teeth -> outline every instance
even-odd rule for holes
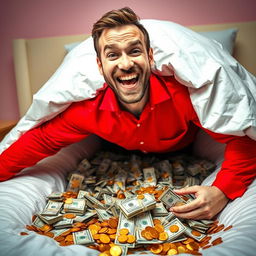
[[[132,75],[119,77],[120,80],[125,81],[129,80],[134,79],[138,76],[135,74],[136,75]]]

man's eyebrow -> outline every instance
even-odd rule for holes
[[[109,49],[113,49],[117,47],[116,44],[109,44],[105,45],[103,50],[104,52]],[[142,45],[142,44],[141,40],[137,40],[130,42],[128,47],[129,47],[137,45]]]

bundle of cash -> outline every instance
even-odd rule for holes
[[[121,201],[119,205],[120,209],[127,219],[135,216],[141,213],[152,209],[155,208],[156,204],[156,202],[155,197],[149,194],[143,194],[145,195],[140,195],[125,199],[122,201]]]

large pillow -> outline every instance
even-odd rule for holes
[[[178,81],[188,87],[192,103],[202,125],[208,129],[220,133],[242,136],[246,134],[256,140],[256,78],[243,68],[227,51],[223,50],[220,44],[178,24],[166,21],[154,20],[141,20],[148,31],[151,39],[151,45],[154,51],[155,66],[153,68],[153,72],[163,75],[174,75]],[[1,152],[18,139],[21,134],[47,120],[52,118],[67,108],[72,102],[79,101],[89,98],[94,97],[97,89],[102,87],[104,81],[98,70],[96,62],[96,55],[94,51],[92,38],[89,38],[73,49],[65,58],[61,65],[45,85],[34,95],[32,104],[27,113],[4,139],[0,146]]]
[[[219,30],[213,31],[209,31],[197,32],[200,34],[208,38],[216,41],[222,45],[223,49],[227,50],[231,55],[232,55],[236,38],[238,29],[234,28],[230,28],[232,29]],[[69,52],[72,50],[82,42],[72,42],[74,43],[67,44],[64,46],[67,52]]]
[[[222,45],[223,49],[227,50],[232,56],[234,48],[234,47],[237,34],[238,30],[235,28],[230,28],[232,29],[219,30],[215,31],[211,31],[197,32],[200,34],[208,38],[216,41]]]

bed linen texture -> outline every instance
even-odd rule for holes
[[[55,191],[64,191],[66,186],[66,182],[65,178],[68,172],[74,170],[78,163],[85,157],[92,156],[99,147],[99,140],[93,136],[85,140],[63,149],[58,153],[41,161],[35,166],[25,169],[21,174],[10,180],[0,183],[0,255],[3,256],[76,256],[97,256],[99,252],[80,245],[73,245],[65,247],[61,247],[51,238],[39,235],[31,231],[25,230],[25,225],[30,224],[32,215],[39,212],[44,208],[46,201],[46,196]],[[228,231],[219,233],[212,236],[212,240],[221,235],[223,243],[202,251],[203,255],[208,256],[255,256],[256,248],[255,237],[256,239],[256,181],[254,181],[243,196],[229,203],[223,211],[218,216],[219,221],[227,226],[232,225],[234,227]],[[223,159],[224,145],[217,143],[204,132],[200,132],[196,140],[194,151],[197,155],[208,158],[216,163],[217,167],[215,171],[204,181],[203,185],[210,185],[213,181],[219,169]],[[28,236],[21,236],[19,232],[29,232]]]

